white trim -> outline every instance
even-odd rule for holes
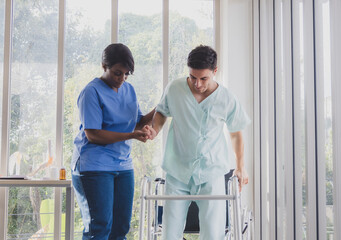
[[[162,54],[163,74],[162,78],[163,82],[163,91],[164,91],[169,81],[169,0],[163,0],[162,11]],[[168,126],[170,125],[166,124],[163,128],[162,135],[162,149],[165,149],[166,142],[167,140]]]
[[[9,154],[9,141],[10,111],[10,103],[11,73],[11,59],[12,37],[12,33],[11,29],[13,13],[13,4],[11,0],[6,0],[5,4],[5,22],[4,45],[4,55],[3,74],[2,111],[2,117],[1,140],[2,138],[1,145],[2,143],[1,150],[1,163],[0,174],[7,175],[7,165]]]
[[[111,11],[111,42],[113,43],[117,43],[118,41],[118,25],[119,27],[118,18],[118,1],[120,0],[112,0]]]
[[[340,66],[341,60],[341,48],[340,44],[341,40],[341,30],[340,26],[341,18],[340,14],[341,10],[341,1],[337,0],[330,0],[331,28],[331,58],[332,98],[332,110],[333,118],[332,116],[333,146],[333,163],[334,181],[333,188],[334,194],[333,198],[334,210],[333,208],[334,216],[334,239],[341,239],[341,170],[341,124],[341,110],[339,105],[341,101],[341,94],[340,96],[341,88],[341,70]]]
[[[255,240],[261,240],[261,203],[261,177],[260,173],[261,169],[260,150],[260,110],[259,79],[259,70],[260,66],[259,59],[259,16],[259,4],[258,0],[253,0],[253,67],[254,89],[253,93],[254,97],[253,112],[253,137],[253,150],[254,156],[253,160],[254,164],[254,177],[253,182],[254,196],[253,194],[254,204],[253,208],[254,210],[254,236]]]
[[[56,163],[60,168],[63,164],[63,131],[64,93],[64,64],[65,54],[64,50],[65,36],[65,22],[66,0],[59,0],[59,9],[58,32],[58,47],[57,84],[57,95],[56,118]],[[62,210],[61,189],[56,188],[54,197],[55,201],[54,210],[54,239],[56,240],[61,239],[61,216]]]
[[[64,99],[64,69],[65,52],[64,48],[65,40],[65,6],[66,0],[59,0],[59,14],[58,37],[58,61],[57,70],[58,68],[57,75],[57,96],[56,119],[56,162],[60,168],[63,164],[63,133]]]
[[[304,78],[305,94],[306,118],[305,122],[306,130],[306,159],[307,157],[306,167],[307,197],[306,217],[307,221],[307,235],[306,239],[312,240],[317,239],[317,222],[316,199],[317,194],[316,191],[316,165],[315,142],[316,138],[315,131],[315,98],[314,93],[315,89],[314,76],[314,60],[313,21],[313,0],[304,1],[303,14],[304,44]]]
[[[221,4],[221,0],[213,0],[213,15],[214,13],[213,20],[214,21],[213,23],[214,35],[213,33],[214,39],[214,48],[218,55],[217,65],[219,69],[216,75],[217,80],[218,79],[222,79],[223,73],[222,60],[223,54],[221,46],[221,35],[222,37],[221,30],[221,9],[222,11]]]
[[[168,83],[169,75],[169,27],[169,0],[163,0],[162,21],[162,48],[163,76],[163,90],[164,90]]]
[[[1,145],[0,174],[7,175],[9,152],[9,137],[10,115],[10,101],[11,67],[11,60],[12,38],[12,33],[11,29],[13,18],[13,0],[6,0],[5,5],[5,16],[4,49],[4,54],[3,77],[3,89],[2,110]],[[8,188],[1,188],[0,191],[0,238],[7,239],[8,209]]]

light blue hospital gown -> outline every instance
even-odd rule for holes
[[[224,194],[224,175],[230,171],[227,142],[225,138],[223,129],[225,123],[230,132],[236,132],[244,129],[250,120],[246,113],[236,98],[231,92],[221,85],[210,95],[199,104],[190,90],[185,77],[173,81],[167,86],[160,102],[157,106],[156,111],[167,117],[172,117],[172,121],[169,129],[162,167],[167,174],[166,189],[166,194]],[[185,201],[169,201],[174,203],[167,211],[167,202],[164,211],[164,239],[181,239],[185,217],[189,203]],[[216,201],[211,206],[208,200],[203,203],[197,202],[202,215],[206,211],[211,212],[210,216],[204,214],[200,222],[200,227],[201,231],[200,235],[202,239],[223,239],[225,235],[216,235],[209,230],[215,227],[211,224],[223,220],[223,229],[225,225],[225,211],[221,210]],[[213,212],[222,213],[220,218]],[[217,208],[214,212],[213,207]]]

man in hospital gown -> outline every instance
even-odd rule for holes
[[[173,117],[169,130],[162,167],[166,173],[165,194],[170,195],[225,195],[225,182],[224,175],[230,171],[230,162],[228,158],[228,149],[223,130],[225,123],[230,133],[231,141],[236,158],[236,167],[234,174],[239,178],[240,190],[243,185],[248,183],[248,177],[244,167],[243,149],[244,145],[241,131],[250,121],[244,110],[234,95],[214,80],[217,70],[217,54],[211,47],[201,45],[190,52],[187,61],[190,76],[170,82],[166,88],[161,100],[157,106],[152,125],[149,129],[150,133],[150,139],[154,139],[161,129],[168,117]],[[196,202],[199,208],[200,232],[200,239],[207,240],[224,240],[226,217],[226,201],[220,200],[201,200]],[[188,208],[191,201],[183,200],[170,200],[165,203],[163,215],[163,240],[182,240]]]

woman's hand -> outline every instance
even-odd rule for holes
[[[140,130],[136,130],[131,134],[133,134],[133,138],[142,142],[146,142],[148,139],[149,134],[148,131],[147,131],[144,129]]]
[[[238,168],[234,170],[233,175],[238,177],[239,182],[239,191],[241,192],[243,186],[247,184],[248,184],[248,175],[244,168],[240,169],[239,170]]]

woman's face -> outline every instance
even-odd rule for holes
[[[130,71],[120,63],[118,63],[109,68],[103,65],[104,71],[104,72],[101,78],[102,79],[107,83],[110,87],[118,89],[124,82],[130,74]]]

